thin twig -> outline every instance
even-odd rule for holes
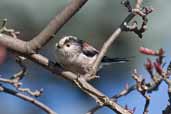
[[[31,103],[32,104],[33,104],[40,108],[44,111],[48,113],[49,114],[57,114],[57,113],[44,104],[33,98],[25,95],[16,91],[12,90],[1,85],[0,86],[0,92],[4,92],[17,97]]]

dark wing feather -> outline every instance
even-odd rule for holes
[[[98,54],[99,52],[99,51],[90,45],[88,43],[81,40],[80,42],[81,42],[82,47],[82,51],[86,56],[91,57],[92,57]]]
[[[79,41],[79,45],[80,43],[82,47],[82,51],[86,56],[91,57],[93,57],[98,54],[99,54],[99,51],[92,46],[87,43],[87,42],[80,40]],[[117,63],[128,62],[129,60],[129,59],[122,57],[118,57],[112,58],[105,56],[104,56],[102,60],[102,62],[107,63]]]

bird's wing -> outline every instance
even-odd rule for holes
[[[98,54],[100,52],[92,46],[90,45],[86,42],[82,41],[82,50],[85,55],[89,57],[92,57]]]
[[[99,54],[99,51],[89,44],[87,42],[80,40],[80,42],[82,46],[82,51],[85,55],[89,57],[93,57],[98,54]],[[101,62],[106,63],[122,63],[130,61],[129,60],[128,58],[120,57],[111,58],[106,56],[104,56]]]

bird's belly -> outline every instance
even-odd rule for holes
[[[74,55],[71,59],[71,57],[60,57],[60,60],[59,61],[61,65],[62,65],[64,69],[72,72],[76,74],[84,75],[90,71],[88,70],[91,64],[90,64],[91,62],[88,58],[80,56],[75,56],[74,58]]]
[[[75,64],[69,63],[71,64],[65,64],[64,67],[65,69],[74,73],[77,74],[83,75],[87,73],[87,69],[89,68],[84,65]]]

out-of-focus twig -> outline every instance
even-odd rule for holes
[[[49,114],[57,114],[57,113],[44,104],[33,98],[25,95],[21,93],[10,89],[5,87],[1,84],[0,87],[0,92],[3,92],[17,97],[31,103],[32,104],[36,105],[38,107]]]
[[[12,77],[9,78],[11,79],[7,79],[0,77],[0,82],[3,83],[11,84],[13,86],[19,91],[21,92],[25,92],[31,95],[32,96],[38,97],[42,94],[43,90],[44,89],[37,90],[33,92],[30,88],[21,88],[22,84],[21,79],[25,76],[26,72],[26,67],[23,63],[23,61],[21,57],[20,56],[16,56],[16,64],[17,62],[21,69],[21,71],[20,71],[12,76]]]

